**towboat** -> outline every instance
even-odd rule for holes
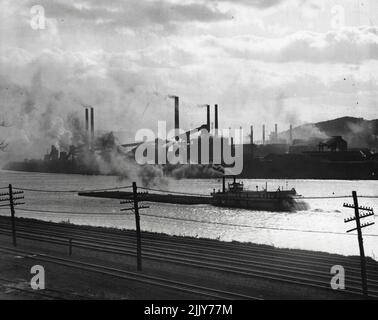
[[[237,182],[235,178],[232,183],[228,183],[228,188],[225,187],[225,177],[223,177],[223,186],[222,191],[219,191],[211,193],[212,198],[210,203],[215,206],[257,210],[274,211],[291,211],[304,210],[308,209],[308,205],[303,200],[302,202],[301,197],[294,188],[287,190],[282,190],[279,188],[273,191],[268,191],[266,185],[266,188],[262,190],[258,190],[254,191],[246,190],[244,188],[243,182]]]
[[[206,204],[223,207],[231,207],[255,210],[274,211],[291,211],[304,210],[308,209],[307,204],[301,200],[301,196],[297,194],[295,189],[286,190],[278,189],[274,191],[268,191],[267,184],[264,190],[249,191],[244,189],[243,182],[236,182],[235,177],[233,183],[228,183],[228,188],[226,191],[225,180],[223,176],[223,186],[222,191],[213,192],[207,195],[181,194],[176,192],[152,193],[146,192],[140,195],[144,201],[189,205]],[[79,196],[107,198],[126,199],[130,200],[133,199],[133,193],[128,191],[89,191],[87,192],[80,192]]]

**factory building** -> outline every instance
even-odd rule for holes
[[[378,175],[378,165],[377,156],[367,149],[348,149],[348,142],[341,136],[334,136],[326,139],[314,138],[303,139],[294,135],[292,124],[287,131],[282,133],[278,133],[278,125],[274,123],[274,130],[267,135],[268,124],[260,124],[256,127],[261,128],[261,141],[255,140],[254,126],[250,126],[249,141],[245,141],[242,145],[236,145],[236,140],[231,136],[223,136],[219,129],[219,106],[214,104],[214,118],[212,123],[211,114],[212,106],[207,104],[205,110],[204,123],[195,128],[182,133],[176,133],[171,140],[157,138],[146,143],[153,151],[151,155],[151,163],[157,163],[157,159],[165,158],[164,173],[169,175],[182,164],[170,165],[167,158],[168,152],[180,143],[186,141],[186,162],[197,169],[189,173],[200,172],[199,177],[207,177],[208,172],[196,170],[203,164],[212,166],[219,163],[227,169],[227,164],[224,158],[223,148],[227,147],[233,158],[236,154],[236,148],[243,150],[243,170],[240,177],[247,178],[285,178],[354,179],[363,179]],[[99,169],[96,160],[97,155],[106,161],[115,149],[127,161],[135,161],[135,150],[144,142],[134,142],[129,144],[117,145],[112,135],[96,138],[94,126],[95,120],[94,108],[84,105],[84,131],[82,144],[68,147],[64,150],[59,150],[54,144],[42,160],[31,161],[11,164],[9,168],[26,171],[99,174]],[[174,101],[174,129],[180,129],[180,101],[178,96],[170,96]],[[209,146],[209,155],[201,155],[201,144],[208,142]],[[219,155],[213,153],[215,142],[220,140],[221,151]],[[193,156],[196,152],[199,161],[193,163]],[[110,170],[109,174],[115,173]]]

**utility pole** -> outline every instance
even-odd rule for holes
[[[134,209],[136,225],[137,245],[137,270],[140,271],[142,270],[141,245],[141,237],[140,224],[140,220],[138,202],[137,187],[136,182],[133,182],[133,191]]]
[[[12,231],[13,244],[16,248],[16,237],[15,220],[15,216],[14,203],[12,186],[13,185],[9,184],[9,198],[11,215]]]
[[[352,195],[354,204],[353,205],[344,203],[343,207],[353,208],[355,213],[354,217],[349,218],[344,220],[345,224],[352,221],[356,221],[356,227],[346,231],[349,232],[347,233],[357,230],[360,255],[361,272],[362,288],[363,295],[367,298],[368,296],[367,276],[366,267],[366,263],[364,249],[362,233],[361,229],[365,227],[370,226],[374,224],[374,222],[361,223],[360,219],[375,215],[372,208],[364,207],[358,205],[358,200],[356,191],[352,191]],[[365,211],[366,213],[359,214],[359,210]]]
[[[133,200],[127,200],[119,202],[122,204],[126,204],[133,203],[133,207],[121,209],[121,211],[134,211],[136,224],[136,229],[137,251],[137,269],[138,271],[142,271],[142,256],[141,239],[140,220],[139,209],[141,209],[150,208],[147,206],[139,206],[139,202],[143,200],[138,198],[138,195],[142,195],[146,193],[138,193],[137,191],[137,187],[136,182],[133,182]]]
[[[0,205],[0,207],[10,207],[11,219],[12,236],[13,246],[17,247],[16,236],[15,213],[15,206],[24,204],[25,203],[16,202],[17,200],[24,199],[24,196],[15,196],[13,195],[19,194],[23,194],[23,191],[13,191],[12,184],[9,184],[8,189],[9,191],[6,193],[1,193],[0,196],[8,196],[8,198],[0,198],[0,202],[10,201],[9,202],[9,204],[6,204]]]

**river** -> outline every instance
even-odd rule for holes
[[[357,236],[353,233],[347,234],[345,231],[354,227],[354,222],[344,223],[344,219],[354,214],[353,209],[343,208],[343,202],[352,203],[352,198],[331,198],[329,199],[308,199],[309,209],[305,211],[291,212],[272,212],[219,208],[208,205],[175,205],[155,203],[149,203],[150,208],[141,211],[141,230],[172,234],[217,239],[225,241],[238,241],[272,245],[278,247],[313,250],[349,255],[359,254]],[[64,221],[79,224],[135,229],[135,221],[133,215],[126,215],[120,212],[121,208],[128,205],[120,205],[119,200],[80,197],[74,192],[41,192],[25,191],[25,204],[16,208],[16,215],[58,222]],[[108,188],[132,184],[126,180],[120,181],[117,177],[35,173],[0,171],[0,187],[6,187],[9,183],[18,188],[54,190],[78,190]],[[371,196],[378,196],[378,181],[300,180],[249,180],[243,180],[245,187],[253,190],[258,186],[262,189],[267,181],[268,189],[287,188],[295,187],[298,193],[306,197],[319,197],[351,195],[352,190],[356,190],[358,195]],[[221,181],[216,179],[186,179],[178,180],[168,179],[161,189],[193,193],[209,194],[212,190],[221,188]],[[378,224],[363,229],[365,249],[366,255],[378,260]],[[360,205],[372,207],[378,210],[378,198],[359,198]],[[17,210],[21,208],[25,210],[71,212],[73,213],[33,212]],[[9,208],[1,208],[0,215],[9,215]],[[365,222],[374,221],[374,217],[368,217]]]

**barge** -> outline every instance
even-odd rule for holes
[[[273,211],[289,211],[304,210],[308,209],[307,204],[301,200],[301,196],[297,194],[296,189],[284,190],[268,191],[267,187],[260,191],[252,191],[244,190],[244,186],[242,182],[236,182],[235,177],[233,182],[228,184],[228,188],[226,191],[225,182],[226,177],[223,177],[223,190],[215,191],[209,195],[195,195],[171,193],[163,193],[165,194],[145,192],[138,194],[140,201],[156,202],[163,203],[191,205],[211,205],[221,207],[237,208],[254,210]],[[79,196],[132,200],[133,196],[133,192],[117,191],[98,191],[96,192],[80,192]]]
[[[141,201],[154,202],[176,204],[190,205],[207,204],[211,204],[212,198],[210,195],[193,195],[169,194],[163,194],[155,193],[146,192],[137,195]],[[78,195],[81,196],[103,198],[107,198],[123,200],[133,200],[133,192],[117,191],[97,191],[95,192],[79,192]]]

